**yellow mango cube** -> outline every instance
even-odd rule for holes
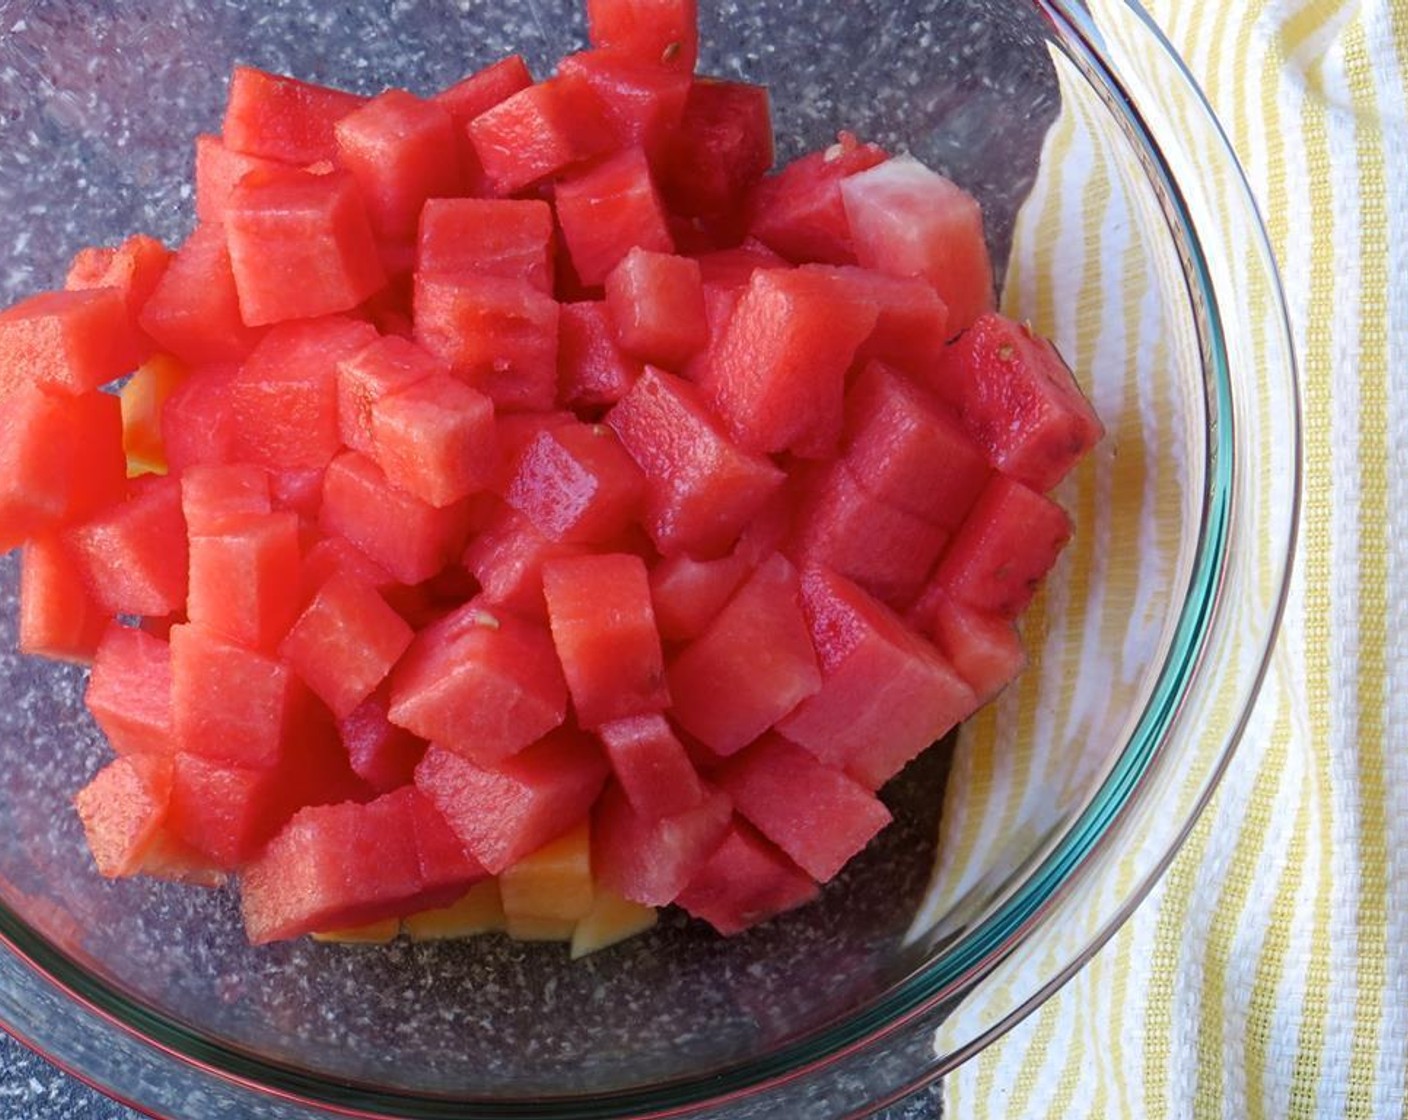
[[[187,376],[184,367],[170,355],[157,354],[137,370],[120,391],[120,406],[123,430],[123,444],[127,459],[127,475],[132,478],[146,473],[165,474],[168,468],[161,430],[161,416],[164,403]]]
[[[577,923],[573,920],[530,916],[517,916],[509,914],[506,923],[508,936],[516,941],[529,942],[567,942],[573,939]]]
[[[312,933],[313,940],[325,943],[377,945],[386,944],[394,940],[400,932],[401,924],[399,919],[391,918],[358,927]]]
[[[506,927],[498,880],[492,878],[477,883],[463,896],[450,906],[426,911],[405,918],[401,925],[409,937],[417,941],[452,940],[488,933],[501,931]]]
[[[653,927],[658,922],[658,912],[655,908],[637,903],[604,890],[598,890],[592,910],[577,923],[572,939],[571,956],[574,960],[623,941]]]
[[[584,820],[581,824],[527,856],[501,874],[500,883],[504,912],[510,919],[532,917],[573,923],[591,911],[595,894],[591,870],[589,823]]]

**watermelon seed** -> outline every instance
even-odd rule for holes
[[[474,624],[480,626],[495,630],[500,629],[500,622],[496,616],[490,612],[486,610],[479,609],[472,612],[471,619]]]
[[[677,40],[667,44],[664,48],[661,55],[661,62],[667,64],[671,62],[678,56],[682,49],[681,43]]]

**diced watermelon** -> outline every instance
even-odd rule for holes
[[[277,764],[287,747],[287,731],[296,714],[296,682],[289,667],[264,654],[243,648],[202,627],[184,623],[170,628],[172,726],[175,744],[180,751],[239,766],[269,768]]]
[[[431,578],[463,550],[468,527],[468,510],[462,503],[439,509],[392,485],[374,461],[350,451],[336,458],[327,468],[318,523],[323,531],[344,537],[403,584],[417,584]]]
[[[615,134],[594,91],[581,77],[561,75],[522,89],[471,120],[466,129],[492,192],[501,196],[512,195],[543,179],[558,174],[606,150],[612,142]]]
[[[186,604],[188,565],[187,531],[181,512],[180,484],[176,478],[153,478],[124,501],[66,532],[65,540],[95,601],[110,614],[161,616],[181,610]]]
[[[559,382],[559,402],[566,407],[585,413],[609,406],[621,399],[643,372],[643,363],[625,353],[619,345],[607,305],[603,300],[563,304],[560,309],[558,366]]]
[[[464,891],[461,883],[428,887],[422,871],[412,804],[406,797],[390,794],[366,805],[351,803],[302,809],[241,874],[241,899],[247,935],[255,945],[326,929],[352,928],[387,918],[447,904]]]
[[[842,460],[859,486],[879,500],[951,532],[957,530],[985,485],[990,472],[986,459],[945,406],[921,385],[877,361],[868,365],[847,396],[847,428]]]
[[[875,144],[861,144],[852,133],[842,131],[833,146],[804,155],[758,183],[750,200],[750,234],[793,262],[855,263],[855,252],[839,186],[844,179],[884,162],[889,155]]]
[[[695,256],[701,268],[701,278],[706,288],[736,289],[747,286],[754,272],[760,269],[787,269],[792,267],[788,261],[760,242],[750,239],[737,247],[705,252]]]
[[[652,713],[622,718],[601,724],[595,731],[605,748],[615,777],[637,816],[650,820],[683,813],[700,805],[705,800],[705,791],[686,750],[662,714]]]
[[[587,286],[599,285],[632,248],[638,247],[668,254],[674,250],[663,205],[643,149],[633,146],[590,168],[561,180],[555,188],[556,215],[578,277]]]
[[[391,483],[437,508],[449,506],[484,488],[493,480],[498,461],[493,402],[485,395],[446,374],[435,374],[376,400],[371,411],[373,446],[372,456]]]
[[[949,533],[936,525],[876,498],[860,485],[843,459],[825,466],[802,485],[802,494],[787,552],[800,563],[821,565],[849,578],[893,609],[903,611],[915,601],[949,540]]]
[[[591,810],[610,770],[597,745],[588,736],[563,728],[489,770],[437,745],[430,748],[416,772],[416,786],[434,803],[477,861],[494,875],[581,822]]]
[[[953,600],[936,580],[915,605],[910,617],[912,625],[928,635],[974,692],[980,703],[987,703],[1018,675],[1026,665],[1026,655],[1015,625],[1011,620],[977,611]]]
[[[695,387],[662,371],[649,368],[605,418],[647,478],[645,526],[662,554],[684,552],[704,557],[727,553],[743,527],[782,483],[784,473],[767,458],[742,451],[721,433]]]
[[[341,447],[338,407],[338,371],[340,363],[362,351],[377,338],[374,328],[363,322],[334,316],[307,322],[292,322],[271,328],[228,387],[230,406],[235,422],[235,451],[241,460],[260,464],[271,470],[308,469],[325,467]]]
[[[948,335],[949,311],[930,283],[922,277],[902,277],[867,268],[810,264],[802,266],[804,271],[828,277],[846,293],[846,298],[876,306],[877,315],[874,329],[857,351],[856,362],[860,364],[876,359],[892,363],[905,372],[920,373],[929,371],[942,351]]]
[[[126,486],[126,463],[122,447],[120,404],[116,396],[95,391],[72,399],[54,396],[27,384],[0,399],[0,552],[7,552],[29,538],[100,511],[120,499]]]
[[[24,384],[38,386],[60,394],[77,395],[96,388],[135,369],[144,358],[147,347],[133,322],[123,291],[115,286],[85,290],[48,292],[28,298],[0,312],[0,401]]]
[[[393,336],[375,339],[362,350],[341,360],[337,365],[337,416],[342,443],[352,450],[368,455],[373,455],[372,411],[378,400],[387,395],[410,386],[433,375],[447,373],[448,366],[408,339]]]
[[[980,610],[1013,620],[1027,607],[1039,584],[1073,534],[1070,519],[1060,506],[1030,488],[1002,474],[994,474],[946,551],[934,576],[937,582],[954,600]]]
[[[444,107],[399,89],[389,89],[337,121],[335,132],[339,164],[350,172],[360,189],[374,233],[383,238],[408,239],[415,235],[421,209],[428,199],[451,197],[461,193],[465,186],[459,164],[445,155],[456,144],[455,122]]]
[[[702,868],[726,835],[732,814],[730,799],[714,787],[705,786],[705,799],[696,806],[671,815],[653,818],[637,813],[621,786],[613,782],[603,793],[593,813],[593,869],[600,885],[624,897],[649,906],[669,905]]]
[[[699,51],[697,0],[587,0],[586,8],[589,40],[595,47],[606,48],[643,63],[671,68],[688,73],[694,69]]]
[[[430,897],[456,899],[463,896],[470,886],[489,878],[489,873],[469,852],[458,835],[430,798],[411,783],[389,794],[391,799],[402,801],[411,824],[423,888]]]
[[[279,653],[340,720],[346,718],[375,691],[413,640],[413,631],[373,588],[350,575],[332,575],[293,624],[279,646]]]
[[[814,900],[820,892],[817,884],[742,818],[735,817],[723,841],[674,901],[689,913],[708,922],[720,933],[729,937]]]
[[[615,540],[638,514],[644,489],[641,471],[623,448],[616,434],[608,426],[568,423],[540,433],[519,455],[517,468],[505,494],[507,503],[529,518],[540,532],[552,539],[572,543],[606,543]]]
[[[233,190],[223,219],[242,320],[252,327],[352,310],[387,283],[356,179],[342,171],[321,174],[283,168],[252,171]]]
[[[549,558],[584,554],[587,546],[556,541],[542,534],[529,519],[510,507],[504,505],[471,542],[464,555],[464,565],[477,579],[486,598],[494,604],[526,616],[547,620],[546,605],[543,594],[542,567]]]
[[[801,604],[797,571],[781,555],[775,554],[757,568],[705,631],[673,658],[666,675],[674,704],[673,713],[679,724],[721,756],[729,756],[745,747],[819,688],[822,680]]]
[[[469,138],[467,127],[472,120],[532,84],[532,77],[522,57],[512,54],[470,75],[435,95],[434,101],[449,113],[454,123],[459,161],[467,193],[475,196],[487,194],[490,190],[477,154]]]
[[[128,877],[140,873],[147,856],[161,841],[170,793],[170,765],[167,761],[119,758],[109,763],[75,796],[75,805],[100,874],[108,878]]]
[[[269,73],[247,66],[236,66],[230,81],[222,134],[223,143],[233,151],[302,166],[336,158],[335,124],[364,103],[365,99],[352,94]]]
[[[820,458],[834,454],[842,429],[845,376],[855,352],[875,326],[876,308],[849,300],[828,278],[808,272],[756,271],[729,321],[728,328],[703,377],[708,396],[733,436],[746,449],[761,452],[791,450],[803,457]]]
[[[431,198],[421,212],[415,270],[423,275],[468,276],[480,275],[527,281],[544,293],[552,294],[554,228],[552,210],[544,200],[532,199]]]
[[[323,487],[326,473],[323,467],[277,470],[270,473],[270,486],[272,505],[276,511],[289,511],[297,514],[301,525],[307,528],[316,524],[320,513]]]
[[[113,748],[120,755],[150,754],[169,755],[176,751],[173,735],[171,655],[168,643],[141,630],[113,623],[108,624],[97,649],[85,696],[85,705]]]
[[[494,765],[524,749],[565,721],[568,691],[547,627],[494,608],[480,600],[473,600],[420,632],[391,677],[390,720],[438,746],[487,765]]]
[[[234,459],[235,421],[230,409],[229,386],[241,369],[235,363],[192,369],[162,406],[161,427],[162,444],[169,473],[180,473],[195,465],[228,463]]]
[[[352,770],[377,793],[387,793],[413,782],[415,768],[426,752],[426,742],[390,722],[388,716],[388,702],[384,690],[378,690],[338,722],[339,733],[347,751]]]
[[[662,559],[651,567],[650,576],[652,603],[661,637],[666,641],[677,642],[689,641],[698,636],[717,615],[748,574],[751,567],[746,557],[736,554],[712,560],[697,560],[682,553]]]
[[[300,576],[303,602],[307,602],[322,584],[333,575],[341,572],[351,576],[382,592],[401,586],[393,576],[348,540],[336,534],[322,534],[304,553]]]
[[[489,276],[440,276],[416,274],[414,312],[416,341],[449,364],[454,374],[492,398],[500,409],[548,410],[555,402],[557,385],[558,303],[528,281]]]
[[[297,615],[301,599],[299,525],[296,513],[278,512],[225,513],[189,536],[189,584],[187,612],[188,619],[250,649],[272,650],[279,643]]]
[[[553,642],[567,682],[579,726],[592,730],[609,721],[661,711],[669,705],[660,639],[654,620],[645,563],[635,555],[608,553],[547,560],[543,566],[543,584]]]
[[[948,346],[930,378],[935,390],[955,408],[963,425],[989,456],[994,467],[1043,494],[1055,486],[1103,436],[1103,426],[1054,346],[1024,326],[994,313],[980,316],[962,336]]]
[[[732,799],[736,810],[816,881],[826,883],[892,819],[890,813],[871,791],[836,768],[823,763],[802,748],[777,735],[767,735],[727,762],[716,774],[719,785]]]
[[[269,514],[272,510],[268,474],[263,468],[250,464],[195,464],[179,475],[182,512],[190,536],[207,535],[220,532],[226,520],[250,514]]]
[[[655,365],[679,371],[690,357],[706,343],[708,335],[700,268],[693,259],[633,248],[609,274],[605,283],[607,302],[620,344],[627,353]]]
[[[202,224],[190,235],[176,253],[144,307],[139,320],[141,328],[161,347],[192,367],[243,359],[253,348],[262,332],[246,325],[241,316],[238,295],[224,228],[216,224]]]
[[[901,156],[844,179],[840,189],[860,265],[901,276],[922,276],[932,284],[949,311],[948,330],[954,334],[967,328],[981,314],[994,306],[994,281],[978,201],[953,183],[909,156]]]
[[[773,165],[774,155],[769,95],[765,87],[710,78],[697,78],[690,88],[681,122],[659,167],[661,190],[671,211],[690,217],[727,213],[738,221],[740,240],[745,219],[742,204],[748,192]]]
[[[169,829],[181,842],[223,870],[234,870],[257,854],[288,817],[278,788],[282,777],[276,769],[242,767],[183,752],[172,759],[172,786],[169,815]]]
[[[706,335],[704,345],[690,358],[681,371],[684,378],[697,385],[706,386],[728,333],[731,320],[743,295],[744,284],[737,287],[706,283],[703,288]],[[750,269],[749,276],[757,269]]]
[[[559,64],[558,72],[580,78],[596,93],[615,132],[617,148],[641,146],[653,163],[662,155],[671,133],[681,119],[692,79],[688,67],[682,69],[661,65],[658,60],[641,59],[626,49],[605,47],[568,55]]]
[[[81,663],[92,662],[109,619],[87,590],[82,572],[59,537],[53,534],[33,538],[24,546],[21,563],[18,649],[25,654]]]
[[[543,432],[576,422],[577,418],[569,411],[555,410],[548,412],[511,412],[498,415],[496,423],[501,459],[500,469],[493,487],[494,493],[503,496],[517,471],[523,451]]]
[[[776,724],[778,731],[825,762],[845,770],[868,788],[877,788],[978,707],[971,689],[936,649],[906,627],[902,620],[850,581],[822,568],[804,570],[801,581],[803,606],[821,670],[821,688]]]
[[[203,134],[196,137],[195,174],[195,197],[196,215],[199,222],[217,224],[222,223],[232,191],[242,178],[254,171],[289,166],[283,162],[232,150],[226,146],[219,136]]]
[[[113,288],[122,294],[129,318],[133,323],[155,289],[171,260],[172,254],[160,241],[147,235],[136,234],[115,247],[97,247],[80,250],[75,256],[66,275],[65,286],[68,290],[83,290]]]

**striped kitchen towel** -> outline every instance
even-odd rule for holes
[[[1408,0],[1150,0],[1151,13],[1202,85],[1245,166],[1282,269],[1301,367],[1305,457],[1302,528],[1282,633],[1246,736],[1220,788],[1175,863],[1126,926],[1077,976],[1030,1018],[946,1079],[946,1114],[954,1117],[1395,1118],[1408,1114],[1408,537]],[[954,771],[987,792],[946,806],[935,908],[968,887],[969,868],[1035,811],[1083,760],[1049,760],[1030,746],[1078,728],[1082,704],[1068,697],[1047,704],[1006,701],[960,745]],[[1097,142],[1070,98],[1048,141],[1046,168],[1064,168],[1065,184],[1040,179],[1022,217],[1049,235],[1017,239],[1006,307],[1071,340],[1078,369],[1103,340],[1041,305],[1040,253],[1060,252],[1062,219],[1080,227],[1070,246],[1088,283],[1137,303],[1142,261],[1118,245],[1123,223],[1091,221],[1090,207],[1118,204],[1119,182],[1072,181],[1098,165],[1081,147]],[[1097,522],[1112,496],[1097,464],[1065,495],[1083,526]],[[1118,527],[1097,525],[1088,536],[1105,541]],[[984,736],[1007,743],[1007,752],[983,750]],[[1170,359],[1153,348],[1138,359],[1155,365]],[[1061,610],[1059,580],[1045,610]]]

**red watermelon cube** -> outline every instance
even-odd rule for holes
[[[339,431],[343,445],[365,455],[373,455],[375,446],[372,429],[372,410],[380,399],[434,375],[448,373],[447,365],[407,338],[388,336],[374,339],[363,349],[340,360],[337,365],[337,414]]]
[[[463,558],[464,566],[477,580],[486,599],[513,612],[545,621],[547,617],[542,575],[544,562],[554,557],[580,555],[587,551],[587,546],[556,541],[542,534],[530,520],[509,506],[502,506],[469,544]]]
[[[606,47],[581,52],[567,56],[558,64],[558,72],[582,79],[596,94],[615,133],[615,146],[619,148],[642,146],[652,163],[661,156],[672,132],[681,119],[692,79],[688,67],[682,69],[660,64],[659,59],[644,59],[628,50]]]
[[[392,484],[372,460],[351,451],[336,458],[327,468],[318,523],[324,532],[341,536],[402,583],[412,585],[430,579],[462,551],[469,526],[467,509],[462,503],[438,509]]]
[[[173,735],[171,649],[166,641],[140,630],[113,623],[108,624],[96,652],[85,695],[85,704],[115,752],[122,756],[142,754],[169,755],[176,751]]]
[[[457,195],[465,188],[459,163],[445,156],[457,143],[455,124],[444,107],[400,89],[389,89],[340,119],[335,126],[338,164],[350,172],[359,189],[374,233],[381,238],[408,240],[415,236],[421,211],[427,200]]]
[[[977,201],[964,190],[911,157],[903,155],[851,176],[840,184],[844,206],[860,265],[901,276],[921,276],[933,286],[949,311],[948,330],[953,334],[965,329],[994,304],[994,279],[984,234],[982,211]]]
[[[876,359],[891,363],[907,373],[927,373],[938,359],[948,336],[949,311],[933,287],[923,277],[902,277],[856,266],[804,265],[802,271],[830,278],[850,299],[875,306],[877,313],[874,329],[857,350],[857,366]]]
[[[514,474],[504,495],[506,502],[530,519],[540,532],[552,539],[570,543],[602,544],[615,540],[638,515],[645,485],[641,472],[610,427],[603,424],[566,423],[541,432],[520,452]]]
[[[91,662],[108,624],[109,616],[101,609],[87,590],[82,571],[59,536],[47,535],[31,539],[23,548],[20,573],[18,649],[25,654],[81,663]]]
[[[416,772],[416,785],[440,811],[474,857],[487,870],[495,875],[582,821],[595,803],[610,770],[597,745],[584,734],[565,728],[550,735],[489,769],[437,745],[430,748]]]
[[[288,166],[281,161],[239,152],[227,147],[219,136],[203,134],[196,137],[195,174],[195,203],[197,220],[202,223],[221,224],[228,206],[231,193],[240,180],[253,171]]]
[[[576,274],[586,286],[600,285],[632,248],[638,247],[662,253],[672,253],[675,247],[667,225],[665,210],[643,150],[635,146],[558,183],[555,192],[556,213]]]
[[[520,618],[480,600],[472,600],[420,632],[391,677],[389,714],[393,722],[438,746],[487,765],[495,765],[527,747],[564,722],[566,717],[567,689],[549,631],[544,625]]]
[[[990,471],[987,460],[946,407],[923,386],[880,362],[869,364],[848,394],[843,460],[851,475],[864,490],[886,504],[923,519],[951,533],[959,527],[986,484]]]
[[[372,456],[391,483],[436,508],[447,507],[489,486],[499,465],[493,401],[446,373],[433,375],[378,399],[371,408]]]
[[[215,224],[204,224],[197,227],[178,250],[142,310],[139,321],[142,329],[163,349],[190,366],[241,360],[252,350],[262,332],[247,325],[242,318],[231,258],[224,228]]]
[[[930,377],[935,390],[954,407],[964,427],[987,453],[994,467],[1039,492],[1050,491],[1103,436],[1103,427],[1056,348],[1024,326],[994,313],[981,316],[962,336],[947,347]]]
[[[820,892],[817,884],[742,818],[735,817],[723,841],[674,901],[690,914],[705,920],[724,936],[731,936],[814,900]]]
[[[510,55],[468,76],[434,95],[434,101],[449,113],[454,124],[457,151],[466,194],[478,196],[489,194],[491,189],[468,133],[469,122],[532,84],[532,77],[521,55]]]
[[[608,553],[546,560],[543,566],[543,584],[553,642],[566,679],[579,727],[593,730],[606,722],[661,711],[669,705],[659,633],[653,617],[646,566],[638,556]]]
[[[935,648],[908,628],[902,620],[850,581],[822,568],[812,568],[802,572],[802,603],[821,668],[821,687],[776,724],[778,731],[825,762],[842,769],[868,787],[877,788],[976,709],[978,701],[962,677]]]
[[[595,731],[604,746],[616,780],[625,794],[635,814],[647,820],[676,815],[697,807],[705,800],[705,789],[696,772],[686,749],[662,714],[650,713],[610,721],[600,725]]]
[[[48,292],[26,299],[0,312],[0,401],[9,396],[22,384],[37,385],[59,394],[75,395],[85,393],[134,370],[141,363],[148,348],[136,328],[123,292],[114,286],[87,290]]]
[[[699,263],[689,258],[633,248],[607,276],[605,284],[608,305],[620,345],[628,354],[658,366],[678,371],[709,339]]]
[[[222,870],[234,870],[256,856],[287,818],[279,788],[282,777],[276,769],[243,767],[183,752],[172,759],[172,786],[168,823],[169,830],[182,843]]]
[[[841,434],[846,373],[860,344],[869,336],[877,320],[875,306],[850,300],[839,286],[820,273],[769,270],[756,272],[729,320],[728,327],[702,376],[709,398],[734,438],[746,449],[758,452],[792,451],[806,458],[826,458],[834,453]]]
[[[695,255],[701,269],[701,277],[706,289],[736,289],[746,287],[751,280],[753,273],[760,269],[791,269],[791,263],[759,241],[750,238],[736,247],[705,252]]]
[[[699,42],[697,0],[586,0],[588,37],[593,46],[606,49],[641,63],[669,68],[686,73],[693,71],[697,58]]]
[[[607,149],[614,138],[612,129],[594,92],[581,78],[561,74],[521,90],[469,121],[467,132],[492,192],[500,196],[512,195],[541,180],[563,172]]]
[[[72,398],[51,395],[27,384],[0,400],[0,552],[7,552],[32,537],[103,510],[121,500],[126,487],[126,461],[122,444],[122,425],[119,398],[99,391]]]
[[[376,793],[387,793],[413,782],[415,769],[425,754],[427,743],[392,723],[388,717],[388,701],[385,689],[379,689],[338,722],[338,729],[353,771]]]
[[[618,402],[642,374],[644,366],[639,360],[625,353],[618,342],[611,315],[604,300],[562,304],[560,309],[558,366],[560,403],[585,415]]]
[[[267,514],[273,511],[268,472],[253,464],[232,463],[228,464],[193,464],[179,474],[182,515],[191,536],[218,533],[228,519],[239,519],[248,514]]]
[[[65,540],[80,569],[91,594],[103,609],[111,614],[162,616],[182,610],[186,604],[188,580],[188,552],[186,527],[182,516],[179,479],[149,475],[124,503],[113,506],[66,533]]]
[[[372,587],[351,576],[338,573],[328,579],[282,639],[278,652],[340,720],[346,717],[372,694],[413,640],[414,632]]]
[[[659,906],[671,904],[704,865],[726,835],[733,810],[728,797],[715,788],[705,787],[705,799],[694,807],[666,816],[650,818],[637,812],[620,786],[612,783],[602,795],[593,812],[592,843],[592,868],[599,884],[621,896],[644,905]]]
[[[299,576],[300,548],[298,516],[290,511],[231,513],[189,537],[189,587],[186,612],[188,619],[251,649],[271,650],[279,643],[298,614],[302,593]]]
[[[421,211],[415,268],[418,273],[429,276],[490,276],[525,281],[544,293],[552,294],[554,225],[551,206],[539,199],[431,198]]]
[[[662,371],[649,368],[605,418],[646,477],[645,526],[662,554],[685,552],[702,557],[723,555],[732,547],[744,525],[754,516],[783,481],[783,472],[765,457],[744,451],[723,435],[695,386]]]
[[[126,307],[130,324],[134,324],[143,307],[155,289],[172,258],[172,253],[159,241],[147,235],[136,234],[114,247],[93,247],[80,250],[72,261],[65,280],[65,288],[71,291],[113,288],[121,294]]]
[[[223,143],[233,151],[302,166],[337,157],[335,123],[363,104],[365,99],[349,93],[244,66],[236,66],[230,81],[222,134]]]
[[[234,448],[240,460],[256,463],[275,471],[325,467],[341,447],[338,411],[338,371],[340,363],[365,349],[376,337],[375,329],[366,323],[339,317],[329,317],[312,321],[283,324],[269,331],[228,386],[230,406],[235,422]]]
[[[315,174],[296,169],[265,169],[249,173],[232,191],[224,219],[231,265],[244,323],[257,326],[350,311],[384,286],[386,278],[357,182],[344,171]]]
[[[874,144],[861,144],[852,133],[842,131],[834,145],[802,156],[757,184],[750,200],[749,234],[794,263],[815,262],[846,264],[855,262],[855,252],[839,185],[846,178],[886,161],[888,153]]]
[[[819,688],[822,681],[802,606],[797,572],[783,556],[775,554],[763,561],[725,606],[708,628],[674,657],[666,671],[675,720],[720,756],[730,756],[745,747]]]
[[[650,584],[653,608],[661,637],[669,642],[685,642],[697,637],[717,615],[751,570],[748,558],[736,553],[715,560],[697,560],[685,554],[679,554],[661,559],[651,567]]]
[[[769,96],[766,87],[714,78],[696,78],[689,90],[680,124],[658,166],[662,192],[671,211],[689,217],[726,214],[738,227],[740,241],[744,226],[743,199],[774,163],[774,150]]]
[[[235,457],[235,421],[230,409],[229,386],[239,372],[239,364],[227,363],[193,369],[172,392],[161,408],[160,432],[169,474],[179,474],[196,464],[216,464],[232,462]]]
[[[816,759],[811,753],[777,735],[767,735],[729,761],[715,775],[720,786],[732,799],[736,810],[813,879],[826,883],[892,819],[890,813],[871,791],[841,771]]]
[[[127,877],[140,873],[149,854],[162,844],[170,791],[170,766],[167,761],[119,758],[109,763],[77,795],[74,802],[99,873],[107,878]]]
[[[415,280],[414,313],[416,342],[447,363],[455,375],[491,397],[499,408],[547,411],[556,399],[559,304],[528,281],[491,276],[441,276],[418,273]]]
[[[935,580],[911,611],[910,622],[930,638],[974,692],[981,705],[990,701],[1025,668],[1027,659],[1015,624],[1009,619],[981,612],[956,601]]]

